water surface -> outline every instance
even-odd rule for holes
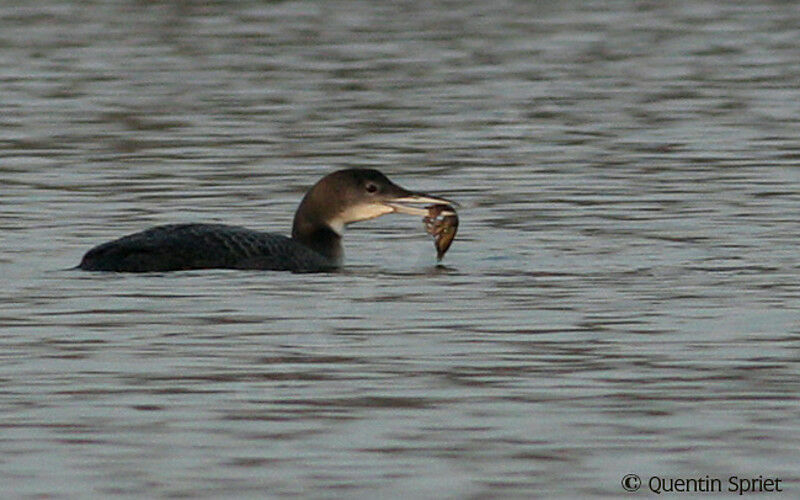
[[[797,496],[799,431],[800,267],[798,263],[800,160],[800,9],[792,2],[391,2],[51,2],[6,2],[0,9],[0,425],[0,481],[8,494],[30,498],[129,497],[495,498],[500,497],[622,495],[621,476],[703,477],[758,476],[783,478],[784,494]],[[306,188],[332,169],[376,167],[404,186],[447,196],[462,202],[460,234],[440,268],[420,221],[392,215],[351,227],[345,239],[346,267],[341,273],[313,275],[216,270],[133,276],[68,270],[96,243],[164,222],[221,222],[288,233],[294,209]]]

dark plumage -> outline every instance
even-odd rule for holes
[[[305,246],[283,235],[255,231],[242,227],[217,224],[176,224],[158,226],[99,245],[88,251],[78,267],[87,271],[151,272],[214,268],[272,270],[288,270],[298,272],[316,272],[334,269],[337,264]]]

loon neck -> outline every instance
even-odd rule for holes
[[[337,264],[341,264],[343,253],[341,242],[342,236],[329,226],[325,224],[303,224],[296,220],[292,232],[292,239],[320,254],[333,263]]]
[[[295,213],[292,229],[292,239],[318,253],[336,265],[340,265],[343,254],[341,240],[345,224],[336,223],[337,216],[341,210],[342,199],[340,183],[336,174],[331,174],[318,181],[305,195]]]

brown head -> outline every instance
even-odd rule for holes
[[[413,204],[452,203],[444,199],[410,191],[395,184],[379,171],[372,169],[347,169],[334,172],[322,178],[308,191],[299,206],[295,215],[292,232],[292,238],[336,261],[341,258],[341,247],[340,240],[346,226],[351,223],[370,219],[394,212],[405,213],[418,216],[427,214],[427,210]]]

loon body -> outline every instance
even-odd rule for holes
[[[96,246],[85,254],[78,268],[89,271],[154,272],[215,268],[313,272],[329,271],[341,266],[343,255],[341,240],[346,225],[394,212],[425,216],[428,210],[406,204],[452,203],[447,200],[409,191],[393,183],[379,171],[370,169],[347,169],[331,173],[320,180],[306,193],[295,214],[291,238],[279,234],[256,231],[241,227],[218,224],[175,224],[158,226]]]

